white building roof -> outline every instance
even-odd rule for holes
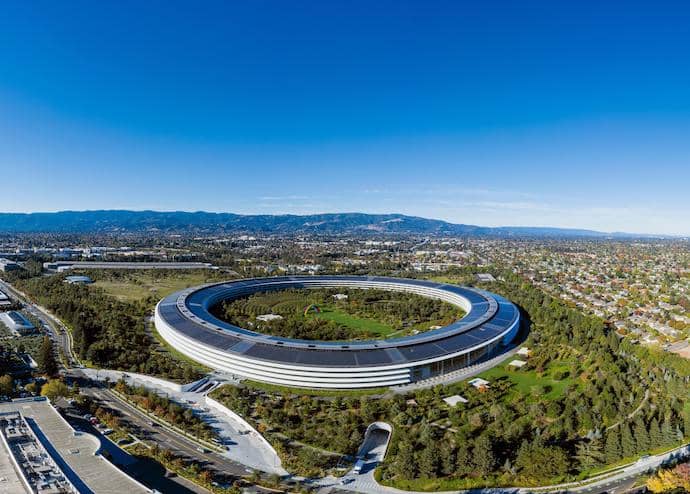
[[[471,380],[468,383],[476,388],[486,387],[489,385],[489,381],[485,380],[481,378],[475,378]]]
[[[468,403],[468,400],[463,397],[459,395],[453,395],[442,399],[444,400],[442,401],[446,402],[449,406],[454,407],[459,403]]]
[[[512,360],[508,365],[514,367],[521,368],[528,363],[522,360],[514,359],[516,360]]]
[[[284,319],[281,315],[275,314],[264,314],[256,317],[257,320],[265,322]]]

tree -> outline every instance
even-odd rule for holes
[[[393,463],[392,470],[394,474],[403,478],[415,478],[417,471],[417,464],[414,455],[414,449],[411,443],[407,441],[402,441],[398,447],[398,453],[396,457],[396,461]]]
[[[660,493],[670,491],[676,489],[680,489],[684,492],[690,492],[690,464],[681,464],[669,470],[661,470],[647,481],[647,486],[650,491],[654,493]]]
[[[490,438],[486,435],[482,435],[476,440],[473,452],[473,459],[474,465],[479,473],[484,476],[485,476],[491,473],[495,467],[496,461]]]
[[[668,445],[674,443],[676,438],[675,437],[675,433],[672,426],[669,416],[666,416],[661,426],[661,432],[662,440],[664,445]]]
[[[455,467],[456,457],[454,452],[449,443],[443,442],[441,445],[439,452],[440,460],[440,465],[441,471],[444,476],[448,476],[452,475],[455,471]]]
[[[520,475],[533,482],[548,479],[556,478],[563,475],[567,472],[569,467],[566,453],[562,448],[555,446],[547,446],[543,445],[541,440],[538,439],[531,443],[523,442],[518,452],[515,464],[519,471]]]
[[[603,452],[603,446],[600,439],[592,439],[592,440],[577,442],[576,449],[576,453],[575,457],[581,465],[581,468],[587,470],[605,462],[605,456]]]
[[[46,397],[50,399],[51,401],[55,401],[58,397],[65,397],[69,395],[69,389],[67,385],[62,381],[57,379],[53,379],[44,384],[41,390],[41,395]]]
[[[204,484],[209,484],[212,482],[213,478],[212,472],[208,470],[204,470],[199,474],[199,478],[203,485]]]
[[[49,337],[45,336],[42,341],[38,356],[38,365],[42,372],[50,376],[52,376],[56,374],[58,370],[58,366],[55,359],[51,341]]]
[[[649,450],[650,446],[649,439],[649,435],[646,426],[642,420],[636,420],[634,427],[634,434],[638,453],[639,452],[643,452]]]
[[[628,423],[624,421],[619,427],[621,430],[621,448],[623,457],[630,457],[635,455],[636,451],[636,444],[634,440]]]
[[[663,445],[663,439],[657,418],[656,417],[651,420],[649,430],[650,445],[652,449]]]
[[[473,465],[472,461],[472,457],[468,448],[465,442],[459,443],[458,449],[456,455],[456,471],[457,475],[462,476],[468,475],[472,471]]]
[[[3,375],[0,379],[0,395],[8,396],[12,394],[14,387],[14,381],[11,376],[7,375]]]
[[[610,429],[606,434],[605,453],[606,463],[613,463],[621,458],[621,449],[620,438],[618,428]]]
[[[31,394],[35,394],[39,392],[40,390],[38,383],[34,382],[30,382],[25,386],[25,390]]]
[[[685,410],[683,416],[683,428],[684,436],[686,437],[690,437],[690,411]]]
[[[430,478],[436,476],[438,468],[438,459],[437,452],[432,446],[427,446],[419,453],[418,462],[419,476]]]

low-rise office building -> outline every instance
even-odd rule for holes
[[[93,281],[90,277],[83,275],[73,275],[65,277],[65,282],[71,284],[89,284],[93,283]]]
[[[17,263],[11,260],[4,258],[0,258],[0,271],[7,272],[17,270],[21,268],[21,266]]]
[[[36,327],[22,314],[16,311],[10,311],[8,312],[0,313],[0,321],[4,323],[8,328],[11,331],[16,335],[25,335],[33,333],[36,331]]]
[[[55,261],[42,263],[45,270],[61,272],[74,269],[84,270],[89,269],[218,269],[210,263],[198,262],[109,262],[75,261]]]
[[[11,494],[58,493],[78,493],[111,494],[116,493],[145,494],[154,492],[117,468],[100,454],[100,440],[90,434],[74,430],[70,425],[45,398],[28,398],[0,404],[0,457],[7,457],[13,465],[14,474],[9,485],[0,485],[0,492]],[[10,472],[6,463],[0,460],[0,472]],[[11,485],[12,490],[3,490]]]
[[[510,347],[520,328],[520,313],[516,306],[501,296],[478,289],[423,280],[364,276],[293,276],[237,280],[186,289],[168,296],[158,303],[155,313],[155,326],[164,339],[183,354],[214,369],[253,380],[294,387],[349,389],[404,385],[449,373],[492,357]],[[466,315],[446,326],[406,337],[355,341],[323,341],[286,338],[249,330],[220,320],[211,314],[210,308],[219,303],[246,297],[258,292],[294,289],[330,288],[373,289],[404,292],[441,300],[460,307]]]
[[[18,494],[26,492],[49,493],[79,494],[79,490],[72,484],[58,464],[48,452],[31,428],[25,417],[18,411],[0,412],[0,440],[14,468],[14,475],[19,481],[14,483],[11,492]]]

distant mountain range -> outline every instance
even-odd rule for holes
[[[242,215],[230,213],[134,211],[122,210],[99,210],[95,211],[67,211],[48,213],[0,213],[0,233],[140,233],[145,232],[186,233],[262,233],[283,234],[306,233],[331,234],[358,234],[375,233],[464,236],[521,237],[565,237],[632,238],[645,236],[622,233],[606,233],[589,230],[542,227],[486,227],[462,224],[455,224],[439,220],[396,214],[343,213],[307,215]]]

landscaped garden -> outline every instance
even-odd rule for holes
[[[493,486],[549,484],[584,478],[607,467],[633,461],[641,455],[675,447],[690,436],[690,410],[686,377],[690,372],[690,363],[674,355],[655,351],[623,341],[600,319],[584,315],[530,285],[512,273],[502,272],[491,289],[520,305],[531,320],[531,331],[525,343],[532,351],[529,357],[513,357],[526,362],[520,369],[510,365],[512,358],[479,376],[489,382],[487,387],[476,388],[466,381],[398,395],[377,390],[377,396],[330,396],[326,393],[301,394],[300,390],[250,386],[242,388],[225,386],[213,395],[255,425],[277,448],[292,471],[309,475],[338,471],[333,458],[352,458],[360,444],[367,425],[378,419],[392,424],[394,433],[386,459],[377,472],[378,481],[401,489],[430,491]],[[458,395],[468,401],[451,407],[443,399]]]
[[[258,293],[245,298],[223,302],[212,308],[214,315],[238,326],[273,335],[296,338],[322,340],[352,340],[392,338],[423,332],[435,327],[449,324],[465,315],[461,309],[445,302],[412,294],[379,290],[343,289],[294,289]]]

